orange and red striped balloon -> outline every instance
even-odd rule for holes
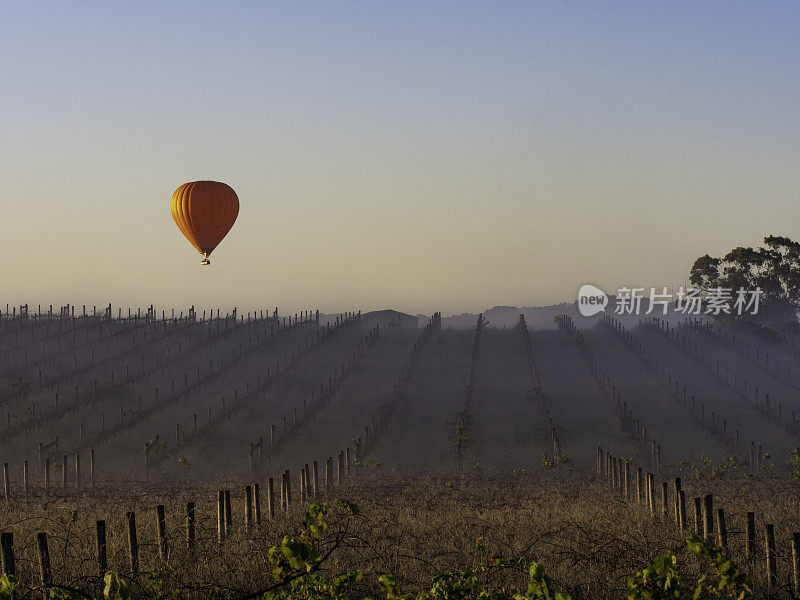
[[[238,215],[239,209],[239,200],[234,190],[225,183],[210,181],[197,181],[183,184],[174,191],[170,205],[171,213],[178,227],[191,244],[205,257],[201,264],[210,264],[209,256],[231,229]]]

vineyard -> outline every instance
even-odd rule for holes
[[[9,307],[0,314],[0,441],[3,469],[2,597],[51,597],[324,598],[600,598],[797,597],[800,587],[800,346],[791,333],[759,326],[704,319],[580,317],[567,305],[546,329],[528,326],[538,315],[520,314],[516,326],[498,326],[477,314],[470,327],[448,328],[438,313],[424,321],[392,311],[322,314],[315,309],[284,315],[275,307],[243,314],[216,310],[115,310],[110,307]]]

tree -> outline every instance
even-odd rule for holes
[[[690,272],[690,283],[708,293],[717,288],[729,288],[735,291],[741,288],[748,290],[762,289],[758,318],[779,321],[796,320],[800,305],[800,244],[786,237],[776,236],[766,236],[763,247],[737,247],[721,258],[704,255],[695,260]]]

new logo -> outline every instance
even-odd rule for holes
[[[608,303],[608,296],[600,289],[590,284],[585,284],[580,289],[578,293],[578,305],[579,311],[582,316],[589,317],[603,311]]]

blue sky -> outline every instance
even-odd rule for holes
[[[696,256],[756,242],[771,232],[800,239],[800,190],[797,173],[800,154],[800,4],[787,2],[507,2],[61,3],[0,3],[0,130],[2,270],[6,302],[59,303],[319,307],[326,311],[391,307],[412,312],[479,310],[497,304],[530,305],[572,299],[581,283],[592,282],[604,287],[680,285]],[[206,269],[172,222],[167,205],[174,188],[197,178],[225,181],[235,188],[242,202],[239,220]]]

